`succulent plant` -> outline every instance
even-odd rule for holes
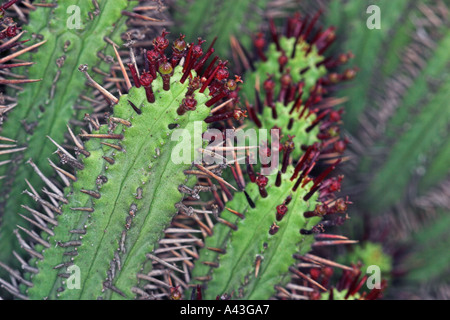
[[[220,63],[212,68],[205,66],[201,44],[191,44],[188,49],[183,36],[175,41],[172,55],[166,55],[165,50],[170,46],[165,31],[153,41],[154,49],[147,52],[147,62],[142,72],[134,64],[130,65],[135,86],[118,99],[95,82],[88,73],[84,64],[79,68],[91,83],[105,94],[115,105],[112,114],[106,117],[106,124],[101,125],[96,117],[86,116],[93,129],[91,133],[84,132],[78,136],[89,141],[84,144],[69,130],[79,154],[77,159],[59,144],[57,152],[63,164],[67,164],[75,170],[75,175],[55,166],[55,170],[63,174],[72,183],[62,191],[42,173],[32,161],[32,166],[50,190],[44,189],[45,196],[36,194],[33,189],[25,193],[47,210],[46,214],[22,205],[34,218],[24,217],[41,230],[41,234],[18,227],[33,240],[31,244],[24,241],[19,232],[15,232],[21,246],[33,257],[23,270],[31,273],[29,281],[12,271],[11,276],[29,288],[19,289],[2,281],[3,286],[13,295],[23,298],[25,293],[31,299],[55,298],[74,299],[119,298],[131,298],[135,296],[139,273],[152,272],[152,263],[148,260],[154,253],[165,229],[177,212],[177,204],[184,198],[177,188],[182,185],[189,186],[190,182],[184,173],[191,165],[170,160],[179,141],[172,137],[175,128],[194,137],[195,130],[205,131],[207,126],[204,120],[210,115],[210,108],[236,88],[234,80],[229,80],[225,65]],[[81,290],[67,290],[72,265],[81,269]],[[193,140],[189,145],[193,157],[198,147]],[[201,83],[199,76],[208,79]]]
[[[290,177],[295,175],[293,166],[285,175],[275,175],[268,177],[258,176],[255,182],[248,185],[245,191],[238,194],[227,205],[226,209],[220,216],[219,223],[213,229],[213,236],[207,239],[194,269],[193,274],[196,280],[205,283],[205,299],[212,299],[217,296],[228,295],[234,298],[257,300],[268,299],[276,294],[276,286],[285,286],[293,275],[303,275],[295,266],[295,261],[309,252],[314,241],[314,234],[319,233],[323,226],[341,222],[341,218],[320,223],[324,214],[345,213],[347,204],[345,200],[341,199],[326,202],[325,198],[329,196],[328,189],[334,180],[326,180],[320,189],[320,201],[314,191],[319,190],[318,186],[323,175],[312,181],[303,174],[296,180],[290,181]],[[305,165],[303,172],[308,172],[309,166]],[[298,181],[303,182],[301,187],[298,186]],[[282,178],[282,183],[276,181]]]
[[[335,71],[336,67],[345,63],[351,58],[352,54],[340,54],[336,57],[323,55],[335,39],[334,27],[330,27],[323,31],[317,29],[316,22],[321,13],[320,11],[310,20],[298,14],[288,19],[285,35],[278,35],[274,21],[270,21],[270,33],[273,40],[268,46],[263,34],[259,33],[254,41],[255,50],[260,61],[254,62],[244,78],[246,84],[243,88],[242,95],[246,101],[249,114],[257,127],[271,128],[276,127],[283,129],[284,139],[292,135],[295,143],[310,144],[313,140],[304,140],[319,125],[323,119],[330,119],[323,124],[328,130],[321,135],[320,139],[331,136],[337,137],[340,128],[331,124],[340,121],[344,109],[336,110],[330,107],[340,104],[342,100],[326,96],[328,90],[334,90],[340,82],[353,79],[357,70],[348,69],[340,75]],[[348,140],[338,141],[333,142],[337,153],[345,150]],[[301,148],[294,149],[293,157],[298,157],[301,153]],[[312,111],[317,113],[317,118],[312,121],[310,117]],[[261,108],[262,101],[272,108]],[[246,58],[241,56],[242,61]],[[295,121],[304,119],[306,121]]]
[[[1,59],[2,83],[7,89],[1,103],[0,164],[0,296],[27,299],[203,299],[379,299],[387,283],[369,292],[362,288],[367,279],[358,263],[349,267],[333,261],[327,247],[357,243],[334,229],[347,220],[348,195],[359,205],[353,206],[353,230],[365,224],[365,239],[381,242],[395,261],[392,276],[405,273],[406,288],[430,286],[441,295],[447,288],[441,284],[448,278],[446,244],[448,201],[448,93],[449,11],[444,1],[378,1],[382,14],[381,30],[366,29],[367,3],[336,0],[307,1],[297,5],[312,14],[292,16],[281,24],[275,18],[297,1],[238,1],[174,0],[173,53],[166,55],[169,33],[165,31],[151,43],[143,37],[165,23],[145,14],[163,7],[162,1],[85,1],[79,6],[84,29],[67,29],[70,1],[25,1],[20,13],[15,1],[8,1],[2,8],[14,6],[36,44],[29,46],[18,41],[22,34],[8,18],[2,19],[4,27],[1,50],[10,56]],[[257,146],[235,147],[227,139],[220,145],[205,129],[214,127],[224,139],[226,130],[257,129],[273,130],[266,144],[258,131]],[[380,246],[362,243],[346,259],[370,261],[380,253]],[[233,155],[221,164],[194,162],[194,149],[218,159],[221,150]],[[177,36],[179,30],[208,39],[209,49],[202,48],[203,41]],[[213,147],[186,138],[201,132]],[[251,163],[256,156],[271,158],[272,163]],[[357,68],[341,67],[354,55]],[[182,163],[170,161],[174,154],[191,160]],[[350,187],[339,193],[344,173]],[[398,259],[398,249],[408,248],[407,258]],[[218,59],[217,53],[234,58],[232,63]],[[17,84],[42,80],[21,90]],[[344,270],[338,281],[331,267]],[[244,75],[230,80],[230,69]],[[393,289],[390,293],[402,298],[406,293]],[[13,61],[19,54],[30,62]],[[361,231],[351,232],[344,231],[361,239]],[[321,28],[322,21],[337,27]],[[359,81],[343,84],[357,76]],[[376,264],[390,264],[389,258]]]
[[[8,120],[2,127],[2,136],[15,142],[15,146],[1,153],[0,180],[1,196],[0,215],[1,219],[0,240],[0,260],[11,261],[12,251],[22,252],[15,241],[8,241],[13,237],[13,231],[19,222],[17,212],[21,204],[33,208],[33,202],[22,193],[31,183],[39,192],[45,184],[35,174],[32,166],[26,164],[30,159],[47,176],[53,171],[48,161],[57,161],[51,155],[53,142],[60,145],[64,143],[64,132],[68,122],[79,124],[86,112],[107,108],[110,103],[101,96],[91,97],[93,89],[85,86],[85,78],[75,70],[81,62],[87,64],[96,72],[94,78],[98,80],[108,74],[111,60],[108,56],[114,53],[111,43],[122,43],[121,36],[127,29],[126,21],[138,3],[134,1],[115,1],[114,5],[108,5],[106,1],[84,1],[79,4],[76,11],[72,10],[73,1],[48,1],[36,3],[28,13],[28,23],[22,28],[32,34],[39,42],[24,51],[41,46],[38,51],[31,54],[30,61],[39,62],[29,67],[27,76],[31,78],[43,79],[40,84],[18,93],[17,105],[8,115]],[[80,26],[70,24],[71,14],[78,15]],[[49,135],[54,140],[48,140]]]
[[[247,103],[249,117],[258,128],[275,129],[282,143],[272,140],[271,150],[282,150],[284,155],[279,157],[280,166],[275,168],[268,177],[256,173],[250,162],[251,155],[247,155],[247,173],[250,181],[244,190],[243,177],[235,173],[235,178],[241,192],[235,193],[232,199],[225,203],[225,207],[212,230],[212,235],[207,238],[193,269],[194,283],[201,284],[206,299],[220,298],[247,299],[268,299],[287,291],[286,287],[293,277],[300,278],[315,289],[326,290],[323,286],[313,281],[296,267],[296,260],[306,259],[312,261],[319,258],[309,253],[314,245],[316,233],[318,239],[330,239],[316,242],[317,246],[355,243],[345,238],[333,235],[320,235],[326,226],[341,225],[347,218],[345,214],[349,203],[348,199],[338,198],[335,194],[340,188],[342,177],[327,178],[341,161],[340,155],[345,148],[345,143],[339,139],[337,127],[334,135],[329,134],[330,129],[340,121],[340,113],[333,111],[333,104],[318,107],[330,82],[324,66],[320,72],[316,68],[316,64],[323,64],[324,58],[315,58],[313,52],[324,50],[328,44],[328,35],[332,29],[312,35],[315,21],[305,25],[298,15],[288,21],[288,38],[279,38],[273,23],[271,32],[274,42],[265,53],[261,44],[258,53],[264,61],[255,65],[255,70],[247,73],[241,92],[250,92],[254,94],[255,82],[261,82],[267,72],[270,77],[263,83],[266,90],[265,99],[261,99],[256,87],[256,108]],[[329,165],[324,169],[311,173],[319,160],[334,151],[334,144],[344,143],[344,147],[328,158]],[[311,287],[297,286],[304,295],[311,295],[314,291]],[[265,44],[261,33],[256,41]],[[278,163],[277,155],[272,154],[272,161]],[[241,172],[236,163],[233,172]],[[269,146],[258,151],[265,154]],[[333,59],[328,59],[328,63],[333,64]],[[309,36],[316,40],[311,43]]]

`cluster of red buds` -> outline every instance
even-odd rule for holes
[[[134,64],[128,64],[136,88],[145,87],[148,103],[155,103],[155,95],[152,88],[153,81],[160,75],[163,82],[163,90],[169,91],[171,87],[171,79],[177,66],[183,63],[182,74],[180,81],[182,84],[189,80],[188,90],[177,111],[178,115],[182,115],[189,111],[196,110],[197,102],[194,92],[205,93],[207,88],[211,97],[204,105],[210,107],[223,100],[231,97],[231,93],[237,89],[238,82],[242,82],[238,76],[236,79],[229,79],[230,75],[227,66],[228,61],[222,61],[216,56],[208,63],[214,52],[213,46],[215,41],[214,40],[204,54],[202,46],[205,41],[199,38],[197,44],[193,43],[186,43],[184,35],[180,35],[173,43],[172,48],[172,53],[170,57],[166,54],[170,44],[167,36],[169,33],[163,30],[160,36],[156,37],[153,41],[153,49],[144,51],[145,68],[140,75]],[[208,122],[218,121],[230,118],[240,119],[245,116],[244,112],[237,110],[229,114],[225,115],[221,115],[218,119],[210,118]]]
[[[8,26],[6,29],[1,32],[0,33],[0,40],[2,40],[6,38],[12,38],[16,36],[19,29],[15,24]]]
[[[322,129],[329,128],[318,138],[325,139],[339,134],[339,127],[331,124],[339,122],[342,111],[334,111],[327,105],[333,102],[323,100],[328,91],[328,87],[332,87],[340,82],[353,79],[356,74],[356,68],[346,70],[341,74],[331,70],[347,62],[354,56],[351,52],[338,55],[337,57],[330,56],[316,63],[316,67],[325,66],[330,72],[325,76],[319,79],[309,93],[307,99],[304,91],[305,87],[305,81],[295,83],[292,78],[290,69],[286,67],[291,59],[295,58],[298,42],[307,43],[305,55],[308,56],[315,46],[318,55],[323,55],[335,40],[335,28],[330,27],[323,31],[315,26],[322,11],[320,11],[310,19],[297,14],[288,20],[284,36],[288,38],[295,38],[292,49],[288,50],[281,45],[280,36],[277,32],[274,22],[270,20],[270,31],[271,39],[280,55],[278,59],[279,71],[282,75],[279,81],[280,91],[275,93],[276,84],[273,75],[269,74],[267,79],[262,83],[265,95],[265,101],[261,101],[260,93],[256,90],[255,106],[246,103],[250,119],[260,128],[262,124],[257,114],[262,114],[264,105],[272,109],[272,117],[276,120],[278,117],[275,106],[275,101],[282,102],[286,107],[289,103],[294,102],[290,112],[292,116],[287,129],[291,129],[295,120],[310,117],[313,113],[317,116],[315,122],[308,128],[309,132],[320,123]],[[268,45],[263,33],[258,33],[254,40],[255,50],[261,60],[267,60],[264,50]],[[299,71],[302,76],[312,67],[307,67]],[[290,56],[285,54],[291,52]]]
[[[326,98],[328,87],[344,80],[351,80],[355,75],[356,69],[348,69],[342,74],[332,73],[318,80],[309,92],[305,92],[306,82],[302,81],[295,83],[292,78],[290,69],[286,67],[289,60],[295,57],[296,44],[300,41],[307,42],[309,46],[305,55],[309,55],[314,45],[321,56],[335,39],[334,28],[329,28],[324,31],[319,30],[314,35],[315,25],[320,15],[320,11],[310,21],[307,17],[301,18],[299,14],[288,20],[285,37],[296,39],[294,47],[290,56],[286,55],[287,50],[283,49],[273,21],[270,22],[270,32],[272,40],[280,54],[278,61],[279,65],[279,70],[282,75],[277,86],[275,75],[269,75],[262,85],[265,95],[264,101],[256,89],[255,106],[246,103],[249,117],[259,129],[264,125],[259,116],[263,113],[263,107],[271,108],[273,120],[279,119],[275,103],[281,103],[286,107],[291,104],[289,111],[290,119],[287,125],[280,123],[278,129],[279,136],[286,138],[285,142],[279,146],[283,154],[282,164],[275,183],[278,188],[282,183],[282,177],[291,161],[292,152],[296,147],[303,151],[303,156],[294,164],[295,168],[290,180],[295,182],[292,191],[296,191],[299,187],[304,188],[308,186],[309,190],[302,200],[307,201],[317,192],[319,203],[314,211],[304,213],[305,217],[321,216],[329,218],[310,230],[299,230],[303,234],[309,234],[323,232],[325,227],[343,224],[348,218],[346,213],[348,206],[351,202],[346,198],[337,198],[336,194],[340,191],[343,176],[328,177],[344,159],[341,158],[349,143],[349,138],[340,138],[340,126],[342,119],[343,109],[335,110],[336,101]],[[295,146],[295,136],[283,133],[285,127],[288,131],[293,128],[295,121],[304,121],[313,115],[315,116],[305,131],[311,133],[318,129],[317,137],[319,141],[309,146]],[[318,67],[322,65],[329,69],[335,68],[347,62],[353,55],[349,53],[340,55],[336,58],[328,57],[317,64]],[[267,196],[264,178],[255,175],[253,166],[247,164],[247,170],[251,181],[258,184],[261,196]],[[258,55],[263,61],[268,60],[263,51],[267,46],[263,33],[259,33],[256,37],[254,43]],[[287,213],[285,204],[280,204],[277,208],[277,220],[280,221]],[[269,233],[274,234],[279,230],[275,222]],[[302,73],[308,72],[309,67],[300,71]],[[319,169],[324,163],[328,165],[324,169]]]

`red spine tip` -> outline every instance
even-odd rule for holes
[[[281,221],[288,211],[288,209],[286,205],[284,204],[282,204],[276,207],[277,212],[276,217],[277,221]]]
[[[141,87],[141,84],[138,76],[137,71],[134,64],[128,64],[128,66],[131,72],[132,76],[134,82],[136,87],[139,88]]]

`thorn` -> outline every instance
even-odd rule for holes
[[[30,231],[25,228],[24,228],[19,225],[17,225],[18,228],[24,232],[30,237],[42,245],[47,248],[50,248],[50,244],[35,233]]]
[[[58,270],[59,269],[68,267],[73,265],[75,263],[71,262],[65,262],[67,263],[62,263],[52,268],[55,270]]]
[[[183,67],[183,77],[185,76],[188,70],[189,64],[191,64],[192,50],[193,52],[194,43],[191,43],[189,46],[189,48],[188,52],[186,56],[186,60]],[[184,81],[181,81],[179,82],[184,83]],[[186,77],[187,79],[187,76]]]
[[[14,270],[8,266],[0,262],[0,267],[1,267],[5,270],[14,278],[20,282],[24,284],[29,287],[33,287],[33,283],[30,282],[21,277],[18,271]]]
[[[43,174],[32,160],[33,159],[29,159],[26,163],[30,165],[37,174],[47,186],[55,192],[58,196],[62,197],[64,193]]]
[[[224,209],[226,209],[230,212],[234,214],[240,218],[241,219],[245,219],[245,216],[242,214],[234,210],[227,207]]]
[[[20,84],[33,83],[42,81],[42,79],[18,79],[14,80],[8,79],[0,79],[0,85],[15,85]]]
[[[79,136],[83,138],[91,138],[108,139],[119,140],[123,140],[124,138],[125,137],[121,134],[80,134]]]
[[[282,175],[280,171],[278,171],[278,172],[275,184],[276,187],[280,187],[282,183]]]
[[[146,256],[147,258],[155,261],[177,272],[184,273],[182,274],[186,273],[182,270],[176,267],[169,263],[168,263],[161,259],[149,253],[147,253]]]
[[[205,276],[201,277],[195,277],[194,279],[198,281],[206,282],[211,280],[213,278],[210,276]]]
[[[119,118],[114,117],[110,116],[112,117],[109,117],[109,121],[110,120],[115,123],[119,123],[124,125],[128,127],[131,127],[132,125],[133,124],[129,121]],[[128,100],[130,103],[130,104],[132,103]]]
[[[1,44],[0,46],[0,50],[4,49],[7,50],[7,49],[12,47],[10,46],[17,42],[26,31],[23,31],[21,32],[12,38],[11,38],[7,41],[6,42]]]
[[[143,114],[142,113],[142,112],[138,107],[137,109],[136,105],[129,100],[128,101],[128,102],[135,112],[139,115]]]
[[[190,243],[197,242],[201,239],[163,239],[158,242],[162,245],[163,244],[172,244],[177,243],[175,244],[182,243]]]
[[[104,142],[102,142],[100,143],[106,146],[110,147],[119,151],[123,151],[123,148],[121,146],[117,145]]]
[[[225,254],[226,252],[226,250],[218,248],[211,247],[207,247],[208,250],[221,254]]]
[[[102,156],[102,158],[110,164],[113,165],[115,164],[115,160],[112,158],[106,156]]]
[[[87,112],[84,117],[84,120],[89,122],[90,124],[94,129],[95,130],[99,130],[100,128],[100,126],[98,122],[98,119],[93,119]]]
[[[323,172],[315,179],[314,180],[314,184],[311,189],[312,190],[318,186],[336,167],[337,165],[341,163],[342,159],[339,159],[335,162]]]
[[[326,288],[325,288],[321,285],[295,268],[293,267],[289,267],[289,271],[303,279],[315,286],[319,288],[321,290],[325,292],[327,291]]]
[[[0,151],[0,155],[2,155],[14,153],[23,151],[27,149],[28,148],[24,147],[22,148],[18,148],[14,149],[4,150]]]
[[[202,264],[203,264],[210,267],[214,268],[218,268],[219,267],[219,263],[207,261],[203,261]]]
[[[308,254],[303,255],[305,256],[301,256],[297,254],[294,254],[294,258],[303,260],[307,262],[312,262],[321,264],[333,267],[336,267],[345,270],[349,271],[353,271],[353,269],[344,265],[335,262],[330,260],[318,257],[314,255]]]
[[[17,141],[15,140],[10,139],[5,137],[1,137],[0,135],[0,141],[4,141],[8,142],[17,143]]]
[[[69,241],[64,243],[59,241],[57,244],[58,246],[63,248],[74,247],[78,247],[82,245],[82,242],[78,240],[74,240],[76,241]]]
[[[48,228],[44,226],[43,226],[34,220],[31,219],[19,213],[19,216],[23,218],[25,220],[32,224],[38,228],[42,230],[51,236],[54,236],[54,232]]]
[[[73,175],[66,171],[58,167],[49,159],[47,160],[50,162],[50,166],[55,169],[55,170],[63,175],[68,178],[75,182],[77,181],[77,178]]]
[[[230,45],[231,47],[233,52],[236,52],[239,59],[235,60],[240,60],[245,70],[250,70],[250,69],[254,72],[255,68],[251,60],[246,53],[244,49],[238,40],[234,36],[230,36]]]
[[[82,229],[79,230],[77,229],[73,230],[70,230],[69,233],[74,234],[79,234],[83,235],[86,234],[86,230]]]
[[[39,197],[39,194],[30,183],[26,178],[25,181],[27,185],[30,189],[33,194],[37,197]],[[53,211],[48,208],[44,206],[43,207],[43,208],[45,212],[49,217],[54,218],[55,218]],[[43,221],[38,221],[41,223],[43,223]],[[39,218],[35,219],[38,220],[38,219]]]
[[[30,207],[23,205],[21,205],[22,208],[28,211],[33,215],[39,216],[38,217],[52,225],[57,226],[58,224],[58,223],[55,219],[48,217],[48,216],[41,213],[35,210],[30,208]]]
[[[250,197],[248,193],[246,193],[248,192],[244,190],[244,193],[248,202],[250,206],[250,207],[254,209],[256,207],[254,202],[253,201]]]
[[[351,240],[335,240],[333,241],[317,241],[312,244],[313,247],[322,247],[327,246],[342,245],[355,244],[359,243],[359,241]]]
[[[215,104],[221,100],[225,98],[229,95],[229,93],[226,88],[223,91],[217,94],[205,103],[206,106],[209,107],[213,106]]]
[[[22,193],[25,193],[30,196],[33,200],[42,205],[48,208],[52,211],[61,215],[62,213],[62,211],[58,208],[54,206],[48,202],[37,196],[33,194],[27,190],[26,190]]]
[[[220,110],[224,107],[230,103],[234,101],[234,99],[232,98],[211,110],[211,114],[212,112],[213,114]]]
[[[104,287],[111,290],[116,293],[120,295],[125,298],[126,298],[126,296],[121,290],[114,286],[109,282],[108,281],[104,283]]]
[[[219,217],[217,219],[218,222],[223,224],[227,226],[232,229],[232,230],[237,231],[238,229],[237,225],[234,224],[226,220]]]
[[[168,228],[163,232],[167,234],[174,233],[201,233],[201,230],[192,229],[188,229],[172,228]]]
[[[274,23],[273,19],[270,19],[269,21],[270,31],[273,41],[276,45],[277,51],[281,51],[281,47],[280,45],[278,36],[275,24]]]
[[[13,296],[22,300],[29,300],[29,298],[27,296],[20,294],[20,292],[14,287],[13,286],[2,279],[0,277],[0,288],[2,288],[9,292]]]
[[[164,22],[164,20],[162,20],[154,18],[144,15],[143,15],[136,13],[130,12],[123,10],[122,13],[124,15],[133,18],[146,21],[157,22]]]
[[[80,191],[83,193],[88,195],[96,199],[100,199],[101,198],[101,194],[100,193],[96,191],[88,190],[81,189]]]
[[[203,75],[205,77],[209,76],[211,72],[214,67],[215,64],[219,58],[220,57],[216,56],[214,58],[204,72]]]
[[[323,11],[321,8],[313,17],[310,23],[303,36],[303,39],[306,39],[308,37],[316,23],[320,16],[323,12]]]
[[[258,174],[258,175],[256,178],[256,184],[258,185],[260,194],[262,198],[266,198],[268,195],[266,188],[268,182],[268,178],[262,175]]]
[[[62,196],[59,195],[48,191],[44,188],[42,191],[49,196],[49,197],[61,202],[65,204],[68,204],[68,200]]]
[[[25,53],[35,49],[39,47],[47,42],[47,40],[46,40],[44,41],[43,41],[31,46],[24,49],[16,52],[8,56],[1,59],[0,60],[0,64],[4,64],[4,63],[17,57]]]
[[[247,100],[245,103],[247,111],[249,115],[249,118],[255,123],[258,128],[261,128],[262,126],[262,124],[255,111],[255,110],[252,105],[251,106]]]
[[[15,251],[13,251],[13,254],[17,260],[21,263],[21,266],[24,271],[29,272],[35,274],[39,273],[39,269],[29,266],[25,260]]]
[[[214,70],[207,80],[204,83],[199,92],[203,94],[206,89],[211,83],[215,77],[220,68],[220,61],[219,64]]]
[[[71,137],[76,146],[81,150],[84,150],[85,149],[82,143],[81,144],[79,140],[78,140],[69,126],[68,124],[67,126],[68,130]]]
[[[72,159],[73,158],[68,157],[63,153],[59,150],[56,151],[56,152],[60,158],[60,160],[63,165],[66,164],[70,165],[72,167],[77,170],[82,170],[84,169],[84,165],[81,163],[77,161]]]
[[[259,273],[260,267],[262,260],[263,259],[261,255],[257,255],[257,257],[255,263],[255,278],[257,278]]]
[[[285,288],[278,285],[275,285],[274,288],[281,293],[290,298],[292,298],[292,294]]]
[[[57,145],[58,150],[62,151],[66,156],[75,161],[77,161],[77,159],[70,154],[66,149],[62,147],[55,141],[49,136],[46,137],[49,139],[56,147]]]
[[[32,249],[29,247],[23,247],[23,248],[27,253],[36,258],[40,260],[44,260],[44,256],[36,251]],[[18,232],[19,231],[15,230],[17,232],[16,237],[18,233]]]
[[[128,67],[130,69],[133,79],[136,88],[140,88],[141,87],[141,83],[139,78],[138,75],[135,65],[129,62]]]
[[[220,177],[216,175],[207,169],[202,166],[198,164],[194,165],[200,170],[205,173],[209,175],[215,179],[222,182],[223,183],[234,190],[234,191],[238,191],[235,187],[230,184]]]
[[[114,50],[120,68],[124,78],[127,86],[127,90],[129,91],[132,87],[130,80],[123,64],[123,62],[117,50],[115,45],[113,44],[112,46]]]
[[[339,235],[325,234],[317,234],[316,237],[316,239],[326,239],[343,240],[350,240],[347,237]]]
[[[87,65],[81,65],[78,70],[85,74],[85,76],[89,82],[107,98],[115,104],[118,104],[119,100],[113,95],[108,91],[100,85],[94,80],[91,77],[88,73],[87,70]]]

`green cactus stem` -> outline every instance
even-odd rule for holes
[[[48,179],[43,179],[51,190],[42,197],[31,191],[25,192],[51,213],[44,217],[49,226],[41,226],[43,236],[31,236],[31,244],[25,242],[17,230],[16,234],[21,244],[33,257],[27,268],[33,271],[29,279],[22,283],[30,288],[9,288],[11,293],[20,297],[26,296],[31,299],[119,299],[135,297],[142,274],[150,273],[152,269],[151,259],[166,228],[178,210],[178,204],[184,198],[178,189],[183,185],[191,185],[184,171],[191,167],[191,163],[179,163],[171,158],[181,143],[189,145],[192,162],[198,148],[193,139],[189,143],[172,133],[182,131],[182,137],[197,135],[207,128],[206,119],[219,96],[226,99],[234,86],[230,90],[228,78],[214,76],[218,70],[227,71],[222,61],[208,73],[202,67],[203,50],[200,44],[181,45],[182,36],[174,46],[171,58],[164,53],[170,44],[164,30],[161,36],[155,38],[153,50],[148,50],[146,67],[143,72],[134,65],[130,66],[134,75],[135,87],[118,99],[96,84],[88,74],[85,66],[80,67],[90,82],[115,103],[113,114],[106,117],[106,124],[100,125],[97,118],[89,116],[85,117],[94,130],[79,135],[87,143],[83,144],[71,133],[79,154],[76,158],[60,145],[58,150],[62,163],[74,168],[77,173],[73,174],[60,168],[55,169],[73,182],[63,192],[53,187]],[[81,277],[80,289],[70,289],[70,272],[74,266],[79,268]],[[43,219],[43,215],[23,205],[34,216]],[[208,79],[201,86],[197,85],[201,76]],[[42,176],[36,165],[30,163],[37,173]],[[30,236],[30,230],[20,230]]]

